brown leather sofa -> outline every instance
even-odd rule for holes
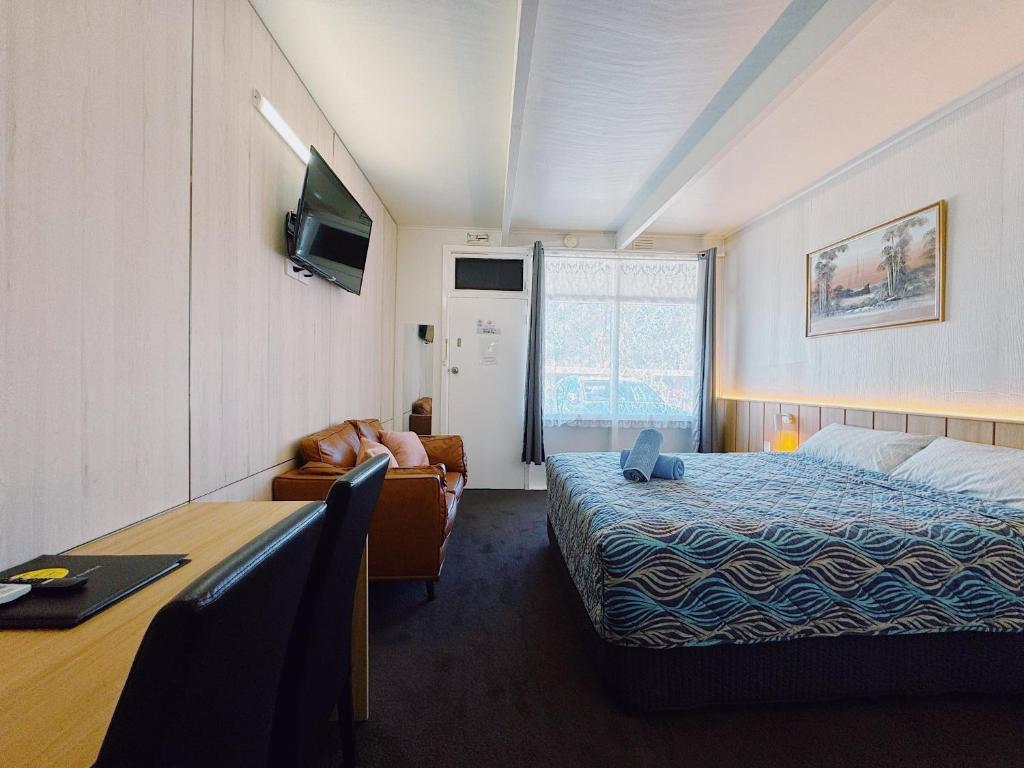
[[[389,469],[371,523],[368,548],[368,567],[370,580],[424,580],[429,598],[434,598],[434,583],[439,579],[460,499],[468,477],[462,437],[452,435],[419,436],[431,464],[423,467]],[[380,442],[381,423],[373,419],[347,421],[305,437],[300,444],[300,467],[276,477],[273,482],[274,500],[323,500],[336,478],[355,465],[361,437]]]

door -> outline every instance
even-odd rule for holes
[[[520,294],[513,297],[485,296],[450,296],[447,303],[447,412],[449,433],[462,435],[467,452],[471,487],[521,489],[525,483],[525,469],[521,460],[523,432],[527,346],[528,300]]]

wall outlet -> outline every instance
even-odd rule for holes
[[[309,283],[313,275],[310,271],[294,262],[289,259],[285,259],[285,272],[290,277],[305,285]]]

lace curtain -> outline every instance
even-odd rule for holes
[[[688,429],[692,425],[696,404],[697,368],[703,360],[699,340],[699,306],[698,261],[692,256],[639,256],[633,253],[550,252],[545,256],[544,424],[555,427],[606,428],[613,447],[619,430],[637,430],[644,427]],[[585,450],[600,449],[589,438]]]

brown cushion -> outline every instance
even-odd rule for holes
[[[358,436],[374,442],[381,442],[382,423],[377,419],[354,419],[347,421],[357,430]]]
[[[385,445],[364,438],[360,438],[360,448],[356,458],[357,464],[362,464],[372,458],[379,455],[386,455],[389,460],[389,468],[398,468],[399,464],[391,450]]]
[[[355,427],[349,421],[328,428],[303,438],[300,444],[300,453],[304,462],[320,462],[342,467],[355,467],[359,446],[359,435]]]
[[[397,461],[399,467],[411,467],[428,466],[430,463],[425,450],[418,436],[412,432],[382,431],[380,442],[389,449]]]

